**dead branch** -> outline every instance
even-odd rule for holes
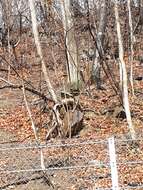
[[[41,180],[39,179],[44,179],[44,181],[46,181],[48,185],[52,187],[54,190],[54,186],[51,182],[51,180],[50,182],[48,178],[47,180],[47,176],[43,173],[43,175],[41,175],[29,178],[24,178],[24,180],[22,176],[22,179],[20,179],[12,183],[10,183],[0,187],[0,189],[5,189],[11,186],[15,186],[22,185],[29,183],[30,181]]]
[[[34,89],[28,88],[30,87],[25,87],[25,90],[30,92],[40,97],[45,101],[48,101],[53,102],[52,98],[50,97],[48,97],[42,93]],[[18,89],[22,90],[22,85],[18,85],[10,84],[12,85],[8,84],[10,85],[1,86],[0,89],[0,90],[3,89],[11,88],[12,89]]]

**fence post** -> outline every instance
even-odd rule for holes
[[[108,139],[109,152],[110,160],[111,175],[112,181],[112,190],[119,190],[118,179],[118,173],[116,161],[116,155],[115,146],[114,137],[112,137]]]
[[[43,151],[41,147],[40,152],[41,163],[41,167],[43,171],[47,168],[45,168],[44,160]]]

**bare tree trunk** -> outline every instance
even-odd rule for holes
[[[10,31],[8,26],[8,34],[7,38],[8,44],[8,55],[9,53],[8,57],[8,61],[10,64],[11,58],[11,51],[10,38]],[[11,67],[9,63],[8,68],[8,81],[10,81],[10,77]]]
[[[135,7],[139,7],[140,1],[141,0],[133,0]]]
[[[12,21],[11,22],[12,17],[11,14],[12,16],[12,11],[10,3],[8,0],[4,0],[6,1],[1,1],[2,11],[2,15],[3,27],[4,25],[3,29],[3,33],[4,35],[2,41],[2,45],[8,44],[8,61],[10,64],[11,58],[11,52],[10,37],[10,29]],[[8,81],[10,81],[10,65],[8,65]]]
[[[22,82],[23,88],[23,95],[26,108],[28,112],[29,117],[31,121],[31,125],[35,138],[36,142],[38,143],[38,137],[37,132],[34,121],[32,115],[32,114],[27,101],[25,89],[23,80]]]
[[[117,0],[115,0],[115,16],[117,28],[117,33],[119,48],[119,60],[121,64],[122,76],[122,84],[123,90],[122,88],[123,98],[123,102],[125,110],[128,126],[133,140],[134,138],[135,140],[136,136],[133,124],[132,123],[130,108],[129,103],[128,92],[127,75],[126,66],[124,60],[124,53],[122,41],[122,37],[121,32],[119,19],[118,6]]]
[[[102,50],[104,39],[104,35],[107,23],[106,21],[107,13],[107,0],[102,0],[100,8],[100,18],[99,25],[97,33],[97,43],[99,43],[99,46]],[[96,53],[96,57],[93,65],[92,72],[92,77],[96,84],[97,88],[97,89],[101,89],[102,88],[101,85],[101,69],[100,58],[97,50]]]
[[[51,9],[50,11],[51,7],[51,2],[50,4],[46,1],[48,0],[41,0],[40,4],[41,3],[40,5],[42,17],[43,18],[42,23],[41,23],[43,28],[46,33],[48,33],[49,29],[50,29],[48,21],[49,21],[48,18],[50,17],[48,17],[50,13]]]
[[[128,10],[129,20],[130,34],[130,81],[132,90],[132,94],[134,97],[134,91],[133,76],[133,54],[134,56],[133,45],[134,41],[133,34],[133,26],[132,21],[131,6],[131,1],[129,0],[127,2]]]
[[[33,0],[29,0],[29,4],[31,15],[32,21],[32,25],[34,37],[37,50],[38,55],[39,55],[42,66],[42,70],[44,75],[45,80],[47,84],[48,90],[54,102],[56,103],[58,102],[57,97],[52,86],[49,78],[48,73],[45,62],[44,61],[42,52],[41,45],[39,39],[39,35],[37,27],[37,23],[36,16],[35,8]]]
[[[62,2],[61,0],[62,10],[63,23],[64,29],[64,33],[66,40],[66,44],[67,62],[68,62],[67,64],[68,82],[70,83],[71,89],[76,90],[80,89],[79,88],[79,74],[78,55],[78,51],[76,42],[75,37],[74,29],[73,25],[73,21],[70,9],[70,0],[63,0]]]

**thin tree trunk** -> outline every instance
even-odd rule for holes
[[[29,117],[31,121],[31,125],[35,138],[36,142],[39,143],[37,132],[34,121],[32,115],[31,111],[28,104],[26,97],[25,86],[24,88],[24,83],[22,80],[22,84],[23,88],[22,87],[23,91],[23,95],[26,108],[28,112]]]
[[[11,58],[11,51],[10,38],[10,31],[8,26],[8,37],[7,35],[8,39],[7,37],[8,45],[8,55],[9,53],[8,57],[8,61],[10,64]],[[10,81],[10,77],[11,67],[9,63],[8,68],[8,81]]]
[[[134,91],[133,76],[133,57],[134,53],[133,48],[133,40],[134,42],[133,35],[133,26],[132,21],[131,6],[131,1],[129,0],[127,2],[128,10],[129,20],[130,34],[130,58],[129,56],[130,60],[130,81],[132,90],[132,94],[134,97]]]
[[[42,70],[44,75],[45,80],[47,84],[48,90],[54,102],[56,103],[58,102],[57,97],[52,86],[49,78],[48,73],[45,62],[44,62],[41,46],[39,39],[39,35],[37,25],[36,14],[35,9],[34,2],[33,0],[29,0],[29,5],[31,14],[32,24],[33,32],[36,46],[38,55],[39,55],[42,66]]]
[[[11,52],[10,37],[10,32],[11,22],[12,16],[11,18],[12,11],[10,3],[8,0],[4,0],[6,1],[1,1],[2,11],[2,20],[4,24],[4,29],[3,27],[4,33],[7,35],[4,35],[3,44],[1,45],[4,45],[4,43],[8,44],[8,60],[10,64],[11,58]],[[11,69],[10,65],[8,65],[8,81],[10,81],[10,69]]]
[[[128,92],[127,75],[126,66],[124,60],[124,53],[122,41],[122,37],[121,32],[119,18],[118,7],[117,0],[115,0],[115,17],[116,21],[117,33],[119,48],[119,60],[121,64],[122,74],[122,79],[123,93],[122,91],[123,95],[123,102],[125,110],[128,126],[131,134],[132,139],[135,139],[136,137],[136,136],[133,124],[132,123],[130,108],[129,103]]]
[[[97,43],[98,43],[100,48],[102,49],[104,40],[104,35],[106,27],[107,21],[106,23],[107,19],[106,21],[107,13],[107,0],[102,0],[100,8],[100,18],[99,25],[97,33]],[[100,58],[98,54],[98,51],[96,51],[96,57],[93,65],[92,72],[92,77],[96,84],[97,88],[97,89],[101,89],[101,69]]]

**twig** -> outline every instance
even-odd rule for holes
[[[9,85],[1,86],[0,89],[10,88],[17,89],[22,89],[23,87],[24,86],[12,83],[1,77],[0,76],[0,80],[8,84]],[[26,90],[36,95],[37,95],[42,98],[46,101],[49,100],[49,101],[53,101],[52,98],[48,97],[42,93],[34,89],[28,88],[30,87],[25,87],[25,91]]]
[[[0,190],[3,190],[9,187],[10,186],[12,186],[16,185],[14,186],[26,184],[30,182],[31,181],[39,180],[43,178],[46,179],[47,184],[53,188],[54,190],[54,185],[50,182],[45,173],[41,173],[44,175],[40,176],[42,175],[34,177],[29,179],[28,178],[26,179],[21,179],[18,181],[11,183],[5,185],[0,187]]]

